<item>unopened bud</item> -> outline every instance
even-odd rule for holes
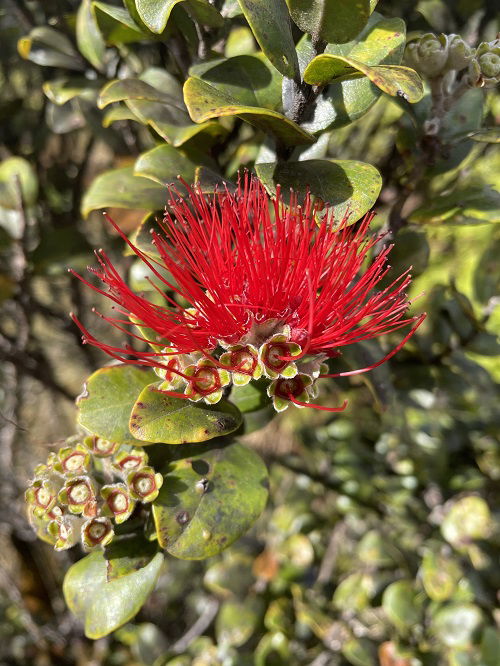
[[[87,516],[95,515],[96,510],[95,489],[94,485],[89,477],[85,476],[79,476],[67,480],[63,488],[59,493],[58,498],[59,503],[67,507],[72,514],[83,514]]]
[[[60,485],[58,486],[53,482],[48,479],[35,479],[26,490],[25,497],[26,502],[33,507],[33,513],[38,517],[42,517],[49,512],[55,506]]]
[[[56,518],[48,524],[47,531],[54,542],[54,548],[59,551],[68,549],[75,545],[79,539],[82,519],[74,516],[65,515]]]
[[[448,36],[448,59],[446,65],[448,70],[455,70],[459,71],[463,69],[471,62],[474,53],[472,48],[458,35],[453,34]]]
[[[137,470],[147,465],[148,457],[144,450],[139,448],[133,448],[130,452],[122,451],[117,454],[114,459],[113,466],[115,469],[125,475],[132,471]]]
[[[154,469],[150,467],[144,467],[139,470],[128,473],[127,482],[130,494],[133,498],[142,502],[152,502],[156,498],[163,483],[163,476],[159,473],[155,473]]]
[[[439,76],[444,72],[448,57],[448,39],[445,34],[435,35],[431,33],[427,33],[418,39],[409,43],[406,49],[405,56],[406,62],[420,73],[432,78]]]
[[[491,42],[484,42],[480,44],[476,51],[475,57],[469,65],[468,76],[469,84],[474,87],[485,87],[489,88],[493,87],[500,82],[500,40],[497,39]]]
[[[104,514],[114,518],[115,521],[118,525],[128,519],[134,510],[136,503],[130,496],[129,490],[125,484],[118,483],[105,486],[100,491],[101,495],[105,502],[103,509]]]
[[[89,520],[84,523],[81,529],[81,536],[84,547],[89,550],[98,546],[105,546],[113,539],[114,533],[112,524],[108,517],[97,517]]]
[[[120,445],[115,442],[111,442],[94,435],[84,438],[84,445],[89,449],[91,453],[97,457],[109,457],[115,454]]]
[[[83,445],[79,444],[78,445],[69,447],[64,447],[60,449],[57,455],[57,460],[54,464],[54,469],[65,476],[75,476],[85,474],[89,468],[90,462],[90,455],[88,450]]]

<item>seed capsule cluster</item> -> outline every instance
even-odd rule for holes
[[[114,537],[114,526],[124,522],[133,514],[138,502],[148,503],[156,499],[164,478],[148,465],[148,457],[144,450],[107,441],[96,436],[90,436],[83,439],[73,437],[56,453],[50,453],[45,464],[39,465],[25,495],[30,520],[40,537],[52,543],[56,550],[66,550],[81,541],[85,550],[106,546]]]
[[[290,327],[277,319],[268,319],[259,324],[254,324],[251,331],[239,343],[229,344],[224,341],[219,341],[218,349],[222,350],[218,358],[215,350],[211,357],[200,353],[186,354],[179,354],[171,347],[163,349],[159,359],[163,365],[167,365],[169,369],[154,368],[155,372],[164,380],[159,389],[167,392],[175,389],[184,388],[184,394],[191,402],[203,400],[210,405],[221,401],[224,387],[231,385],[244,386],[252,380],[263,378],[270,380],[267,392],[276,410],[281,412],[288,407],[295,398],[295,406],[305,406],[317,393],[315,382],[321,371],[328,372],[328,367],[322,363],[327,357],[323,354],[304,356],[301,346],[290,339],[291,331]]]

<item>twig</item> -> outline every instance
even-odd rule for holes
[[[172,652],[179,654],[185,652],[186,650],[194,639],[203,634],[210,625],[218,612],[219,606],[219,601],[213,597],[207,600],[205,608],[200,616],[190,628],[172,647]]]

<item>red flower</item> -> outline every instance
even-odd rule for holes
[[[268,391],[279,411],[293,402],[298,406],[308,405],[319,377],[347,376],[368,371],[386,361],[402,347],[426,316],[407,317],[409,302],[405,292],[411,280],[408,270],[383,289],[375,289],[389,269],[386,261],[390,246],[381,251],[363,272],[362,268],[378,237],[367,235],[372,215],[349,227],[347,218],[337,225],[330,210],[323,213],[318,224],[319,211],[308,194],[301,206],[293,193],[288,207],[279,193],[271,199],[258,179],[245,176],[234,194],[226,191],[207,196],[195,187],[185,199],[174,189],[159,233],[153,233],[152,241],[161,260],[153,258],[134,246],[111,221],[132,249],[165,287],[158,289],[166,303],[159,306],[129,288],[102,249],[96,253],[101,268],[90,270],[108,287],[106,292],[77,277],[118,304],[118,317],[100,316],[132,337],[148,342],[153,351],[138,351],[128,346],[120,349],[96,340],[73,315],[83,334],[83,341],[97,346],[120,361],[153,367],[165,381],[161,388],[172,395],[216,403],[228,383],[243,384],[264,374],[272,381]],[[411,329],[393,351],[371,366],[352,371],[325,374],[322,364],[329,357],[339,356],[344,346],[388,333],[411,324]],[[178,304],[178,296],[190,305],[185,308]],[[178,386],[185,387],[184,393],[170,391]],[[166,269],[172,277],[171,281],[163,276]],[[339,412],[344,406],[326,409]],[[297,376],[300,380],[283,382]],[[137,324],[140,334],[132,331]]]

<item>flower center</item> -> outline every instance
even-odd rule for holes
[[[113,513],[118,514],[125,513],[123,512],[127,511],[129,502],[127,497],[124,492],[119,491],[115,491],[108,499],[108,504]]]
[[[108,531],[108,527],[100,522],[94,522],[89,526],[88,531],[88,535],[94,542],[98,542],[102,540]]]
[[[72,504],[78,505],[83,504],[90,498],[90,490],[84,482],[73,485],[69,491],[68,496]]]
[[[52,498],[51,494],[44,488],[40,486],[36,491],[35,495],[36,501],[39,506],[44,508],[48,506]]]
[[[276,385],[275,395],[283,399],[289,400],[291,395],[296,398],[301,395],[305,388],[303,380],[300,376],[296,376],[296,377],[288,379],[278,379]]]
[[[262,360],[265,365],[272,370],[278,372],[286,367],[289,362],[285,357],[289,356],[290,354],[288,347],[286,343],[270,343],[266,345]]]
[[[85,459],[85,455],[81,453],[73,453],[66,459],[64,463],[64,467],[67,471],[72,472],[79,470],[83,466]]]
[[[195,390],[202,395],[208,395],[218,390],[221,386],[219,374],[217,368],[211,368],[203,367],[196,370],[192,378]]]
[[[114,447],[114,443],[97,437],[94,437],[94,448],[96,452],[102,454],[106,454],[111,453]]]
[[[252,375],[257,366],[258,360],[247,348],[231,352],[230,363],[233,372],[237,372]]]
[[[134,489],[138,495],[144,497],[154,491],[155,487],[155,483],[153,479],[149,476],[144,475],[140,475],[134,479],[133,483]]]
[[[128,470],[134,469],[140,467],[142,460],[139,456],[128,456],[122,460],[119,464],[120,468]]]

